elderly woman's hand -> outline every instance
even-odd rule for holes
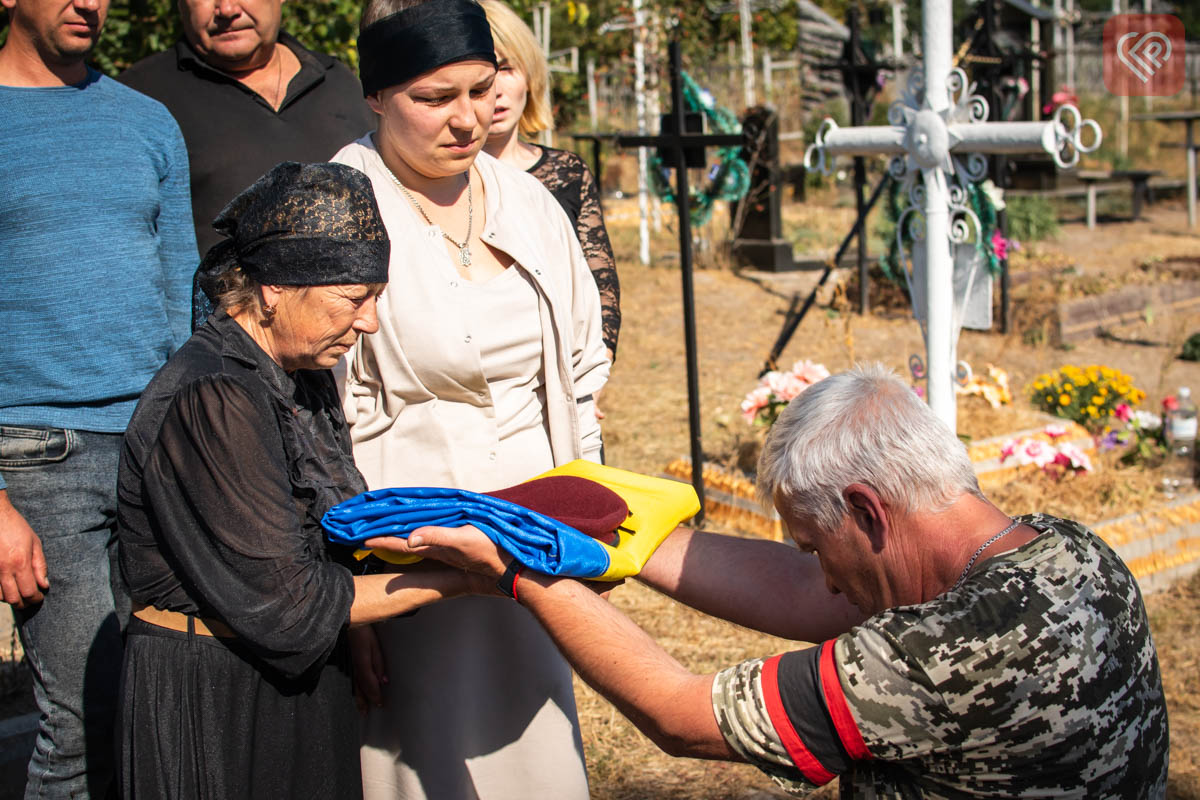
[[[383,687],[388,681],[386,663],[373,626],[365,625],[350,628],[347,633],[353,668],[355,702],[360,713],[366,714],[370,707],[383,707]]]
[[[467,572],[482,576],[493,582],[504,573],[511,556],[475,527],[470,525],[458,528],[450,528],[429,526],[416,529],[406,538],[391,536],[371,538],[364,543],[366,547],[437,560]]]

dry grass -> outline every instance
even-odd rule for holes
[[[603,401],[608,416],[604,423],[607,455],[614,466],[655,474],[688,450],[687,401],[678,266],[672,210],[663,211],[667,226],[653,238],[654,267],[636,264],[636,207],[631,202],[606,210],[621,266],[623,322],[618,362]],[[754,435],[738,415],[738,403],[751,388],[782,323],[791,291],[723,269],[719,246],[703,252],[695,278],[703,445],[708,459],[729,463],[738,447]],[[978,370],[989,362],[1008,370],[1016,404],[996,412],[976,397],[959,400],[960,432],[976,439],[1038,426],[1042,421],[1024,401],[1023,387],[1038,374],[1066,363],[1103,363],[1131,374],[1153,404],[1180,385],[1200,386],[1200,366],[1173,359],[1181,336],[1200,328],[1200,319],[1154,319],[1129,333],[1129,341],[1086,341],[1069,352],[1023,341],[1019,324],[1011,335],[964,332],[958,353]],[[1141,265],[1200,255],[1200,238],[1181,229],[1179,207],[1166,216],[1157,205],[1141,225],[1111,223],[1090,234],[1077,225],[1065,225],[1058,241],[1027,248],[1017,269],[1030,275],[1013,309],[1024,326],[1037,324],[1060,292],[1077,293],[1122,283],[1157,280]],[[577,692],[594,797],[598,800],[741,800],[774,795],[771,782],[748,766],[673,759],[662,754],[595,693],[577,681]],[[1200,584],[1200,580],[1148,600],[1171,710],[1172,736],[1171,797],[1200,799],[1200,705],[1197,667],[1200,663]],[[905,374],[908,355],[925,349],[899,293],[873,287],[873,314],[858,317],[844,298],[858,296],[852,284],[810,313],[779,361],[812,358],[837,372],[862,359],[880,360]],[[706,618],[631,582],[614,593],[613,601],[694,672],[710,672],[737,661],[789,649],[793,644]],[[993,492],[994,500],[1010,514],[1038,510],[1095,522],[1156,503],[1154,473],[1116,469],[1110,457],[1102,457],[1098,473],[1056,481],[1039,475],[1025,476]],[[814,202],[784,209],[790,237],[829,255],[850,220],[844,204],[827,210]],[[1103,277],[1087,287],[1054,276]],[[719,219],[705,229],[711,238],[724,235]],[[830,786],[819,797],[835,797]]]
[[[1174,800],[1200,800],[1200,674],[1200,600],[1200,574],[1180,583],[1170,590],[1147,598],[1147,608],[1159,653],[1171,731],[1171,759],[1168,796]]]

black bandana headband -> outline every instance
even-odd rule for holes
[[[436,0],[381,18],[365,28],[358,38],[361,82],[365,96],[410,80],[447,64],[467,60],[481,60],[497,65],[491,30],[485,12],[478,4],[469,0]]]

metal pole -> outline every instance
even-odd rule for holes
[[[1065,28],[1066,70],[1067,83],[1073,90],[1078,91],[1076,80],[1075,37],[1075,0],[1067,0],[1067,11],[1069,18]]]
[[[645,91],[645,59],[646,17],[642,0],[633,0],[635,25],[634,36],[635,80],[635,96],[638,131],[640,135],[645,135],[647,127],[647,115]],[[648,165],[646,149],[642,146],[638,151],[638,199],[639,221],[639,259],[642,265],[648,266],[650,262],[648,216],[649,201],[648,180]]]
[[[847,50],[848,74],[851,92],[851,121],[854,126],[866,125],[867,108],[866,91],[863,85],[863,72],[857,67],[858,55],[861,51],[860,36],[860,23],[857,9],[852,7],[848,12],[850,35],[849,46]],[[869,273],[866,248],[867,241],[866,226],[862,225],[857,238],[857,264],[859,277],[860,299],[860,314],[866,314],[869,310]],[[861,219],[864,214],[864,192],[866,181],[865,159],[857,155],[854,159],[854,189],[856,208],[856,218]]]
[[[862,225],[859,230],[857,238],[857,255],[860,290],[860,314],[867,314],[870,309],[870,283],[866,244],[866,226]],[[858,218],[862,218],[866,212],[864,197],[864,191],[866,180],[865,159],[857,155],[854,159],[856,213]]]
[[[743,80],[743,89],[746,109],[752,107],[756,104],[752,37],[752,17],[749,5],[749,0],[739,0],[741,61]]]
[[[902,0],[893,0],[892,7],[892,32],[893,58],[899,61],[903,56],[904,20],[904,6]]]
[[[1042,95],[1042,69],[1041,62],[1036,58],[1030,62],[1030,95],[1035,119],[1041,119]],[[1030,19],[1030,48],[1036,53],[1041,51],[1041,25],[1039,20],[1035,17]],[[1034,6],[1040,6],[1039,0],[1033,0]]]
[[[703,453],[701,445],[701,425],[692,261],[692,239],[690,219],[690,201],[688,176],[682,144],[676,143],[676,198],[678,207],[683,309],[687,368],[690,444],[692,468],[692,482],[700,501],[701,510],[695,518],[697,526],[703,523],[705,499],[703,476]],[[670,43],[671,95],[676,134],[685,132],[685,108],[682,89],[680,45],[677,40]]]
[[[1187,170],[1187,190],[1188,226],[1192,228],[1196,227],[1196,216],[1197,166],[1196,143],[1193,137],[1193,120],[1189,118],[1186,122],[1186,148]]]
[[[922,171],[926,195],[924,212],[926,240],[926,324],[929,403],[932,409],[952,430],[956,430],[956,409],[952,378],[953,364],[953,260],[950,248],[949,194],[945,176],[939,165]],[[952,66],[952,28],[950,0],[926,0],[924,6],[922,40],[924,53],[925,85],[925,106],[935,112],[944,112],[949,106],[947,82]]]
[[[1127,95],[1122,95],[1119,99],[1118,144],[1118,151],[1123,158],[1128,158],[1129,99]],[[1122,13],[1122,0],[1112,0],[1112,11],[1114,15]]]
[[[763,53],[762,60],[764,102],[770,105],[773,94],[772,60],[769,51]]]
[[[539,4],[543,20],[541,27],[543,54],[548,64],[549,58],[551,41],[550,30],[551,22],[550,5],[547,1]],[[542,145],[548,147],[553,145],[553,130],[548,128],[540,132],[539,138]],[[550,80],[546,80],[544,92],[544,100],[547,108],[553,108]]]
[[[1001,261],[1000,289],[1001,293],[1001,330],[1002,334],[1009,334],[1011,327],[1011,274],[1008,257],[1004,257]],[[997,224],[1001,230],[1007,233],[1007,212],[1002,210],[997,213]]]
[[[589,130],[596,131],[598,122],[598,105],[597,90],[595,76],[595,61],[593,57],[589,57],[586,63],[586,76],[588,91],[588,106],[590,127]]]

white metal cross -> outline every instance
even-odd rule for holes
[[[984,154],[1050,153],[1061,168],[1075,166],[1081,153],[1093,152],[1101,143],[1101,129],[1093,120],[1083,120],[1075,106],[1060,106],[1051,120],[1040,122],[988,122],[988,102],[973,92],[962,69],[953,68],[951,0],[923,0],[923,67],[912,69],[904,96],[889,108],[889,126],[839,128],[831,119],[826,119],[805,156],[806,167],[829,173],[837,156],[892,155],[889,171],[907,193],[911,205],[898,221],[896,233],[904,261],[925,260],[905,272],[923,275],[928,401],[934,412],[954,430],[956,426],[954,374],[958,368],[955,355],[962,314],[955,314],[952,244],[964,244],[981,235],[981,223],[969,204],[969,185],[984,179],[988,167]],[[905,235],[922,245],[906,255]],[[1082,140],[1085,129],[1091,131],[1091,143]]]

